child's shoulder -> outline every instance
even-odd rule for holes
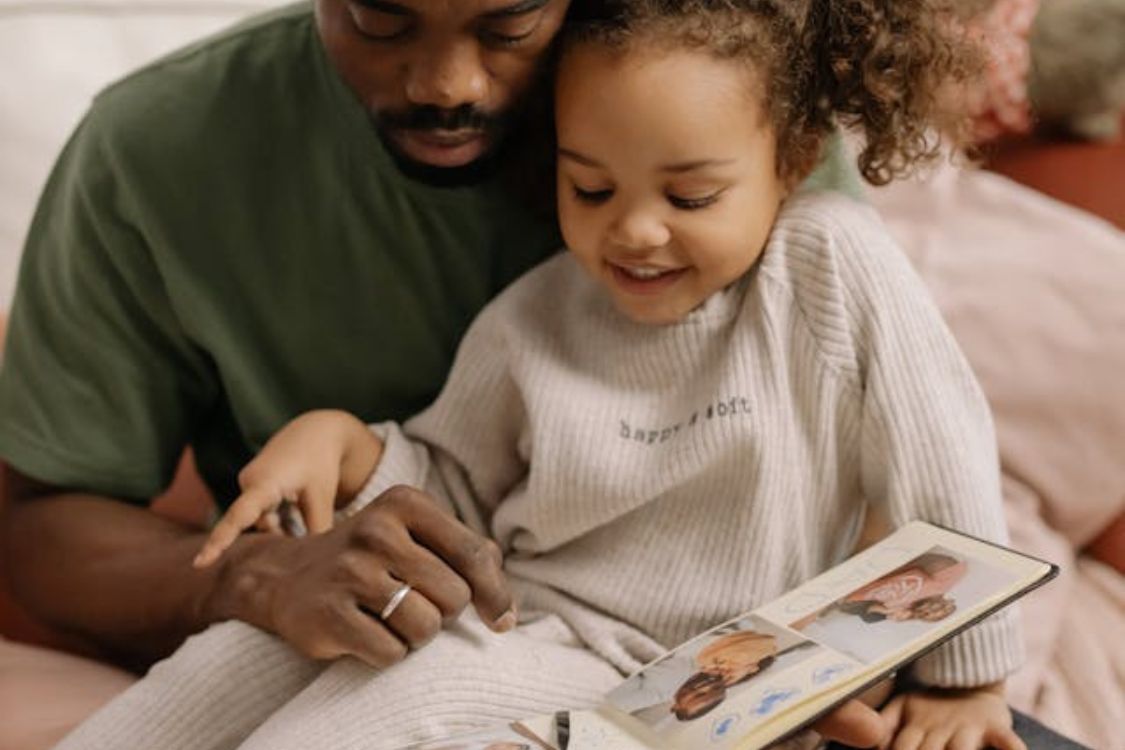
[[[577,296],[589,293],[590,283],[571,253],[562,249],[516,279],[487,304],[477,317],[476,325],[499,325],[504,328],[509,328],[514,324],[521,328],[530,328],[559,320],[573,310]]]
[[[796,194],[784,204],[772,230],[762,262],[762,275],[791,288],[796,295],[821,295],[831,290],[845,298],[864,295],[889,280],[901,280],[903,274],[910,274],[909,263],[890,236],[878,214],[870,205],[837,192],[827,191],[809,191]]]
[[[905,256],[888,233],[876,211],[868,205],[838,193],[810,192],[796,195],[787,201],[775,223],[758,274],[762,298],[767,305],[794,310],[821,346],[821,351],[840,369],[857,373],[874,321],[928,304],[928,292]]]
[[[560,250],[521,275],[498,294],[488,306],[505,308],[522,307],[532,303],[542,307],[544,294],[548,293],[555,298],[580,284],[584,278],[580,267],[571,254],[564,249]]]
[[[784,203],[773,228],[770,243],[775,254],[798,255],[832,255],[844,252],[854,253],[885,252],[889,240],[885,227],[877,213],[869,204],[839,192],[815,190],[798,192]]]

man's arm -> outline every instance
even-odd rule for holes
[[[205,534],[109,498],[62,491],[33,481],[7,466],[2,484],[8,505],[2,521],[4,564],[14,593],[31,612],[49,624],[88,638],[121,662],[139,668],[171,652],[185,637],[223,619],[240,619],[276,633],[312,658],[332,658],[349,653],[376,666],[389,666],[429,640],[446,620],[473,602],[483,620],[503,630],[512,601],[501,572],[499,549],[439,510],[427,496],[402,487],[387,492],[366,509],[327,533],[301,540],[255,533],[241,537],[219,565],[200,571],[190,565]],[[416,592],[385,623],[375,616],[397,586],[397,579],[411,582]]]
[[[14,594],[29,611],[45,623],[90,640],[116,660],[137,669],[168,654],[185,638],[216,619],[207,606],[216,587],[219,571],[205,572],[192,570],[190,560],[201,533],[139,507],[92,495],[60,491],[27,478],[10,467],[3,467],[3,489],[6,507],[2,522],[4,565]]]

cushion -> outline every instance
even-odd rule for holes
[[[1125,136],[1114,142],[1097,143],[1068,140],[1038,134],[1019,138],[1009,138],[989,145],[984,151],[987,168],[1064,202],[1095,214],[1113,223],[1120,229],[1125,229],[1125,161]],[[1122,117],[1122,132],[1125,133],[1125,113]]]
[[[1120,448],[1125,444],[1125,391],[1120,382],[1125,369],[1125,233],[1108,223],[991,173],[945,167],[927,179],[900,183],[872,192],[871,198],[928,285],[981,382],[994,411],[1004,474],[1039,497],[1044,517],[1076,547],[1085,546],[1125,510],[1125,465]]]
[[[871,198],[931,290],[979,378],[995,414],[1003,474],[1005,508],[1013,546],[1061,565],[1061,577],[1020,602],[1028,659],[1024,667],[1008,680],[1008,701],[1052,727],[1093,747],[1115,747],[1125,715],[1125,661],[1117,636],[1125,626],[1125,576],[1079,552],[1093,541],[1092,551],[1120,535],[1125,504],[1125,392],[1120,383],[1125,368],[1125,233],[1107,222],[992,173],[943,169],[927,180],[901,183],[873,192]]]

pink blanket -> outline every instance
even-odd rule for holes
[[[1012,704],[1095,749],[1125,750],[1125,577],[1080,551],[1125,510],[1125,235],[1103,221],[991,173],[944,168],[925,180],[900,183],[871,192],[872,201],[930,288],[981,381],[995,414],[1004,478],[1005,499],[1014,546],[1061,565],[1061,578],[1029,597],[1022,608],[1029,651],[1028,664],[1009,682]]]

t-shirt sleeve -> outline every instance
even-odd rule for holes
[[[401,426],[386,422],[371,427],[386,445],[379,465],[346,512],[354,512],[397,483],[422,488],[480,534],[487,534],[492,511],[527,474],[527,421],[522,396],[509,368],[511,354],[505,340],[503,306],[495,303],[485,309],[471,325],[460,346],[446,384],[433,405]]]
[[[131,181],[127,163],[96,105],[67,143],[43,191],[24,249],[0,379],[0,455],[19,471],[53,485],[144,502],[167,485],[184,445],[191,439],[193,416],[205,413],[216,389],[203,354],[191,344],[180,325],[146,238],[146,219],[136,198],[145,188]]]
[[[876,228],[862,237],[853,234],[852,241],[872,243],[866,252],[856,252],[848,268],[852,288],[861,290],[853,301],[859,366],[863,387],[861,430],[861,472],[864,495],[894,528],[918,518],[1001,544],[1008,541],[1002,507],[996,439],[988,404],[968,364],[920,279],[883,230]],[[1024,653],[1013,613],[1010,607],[938,648],[915,663],[915,678],[926,684],[942,686],[973,686],[1001,680],[1020,666]]]

